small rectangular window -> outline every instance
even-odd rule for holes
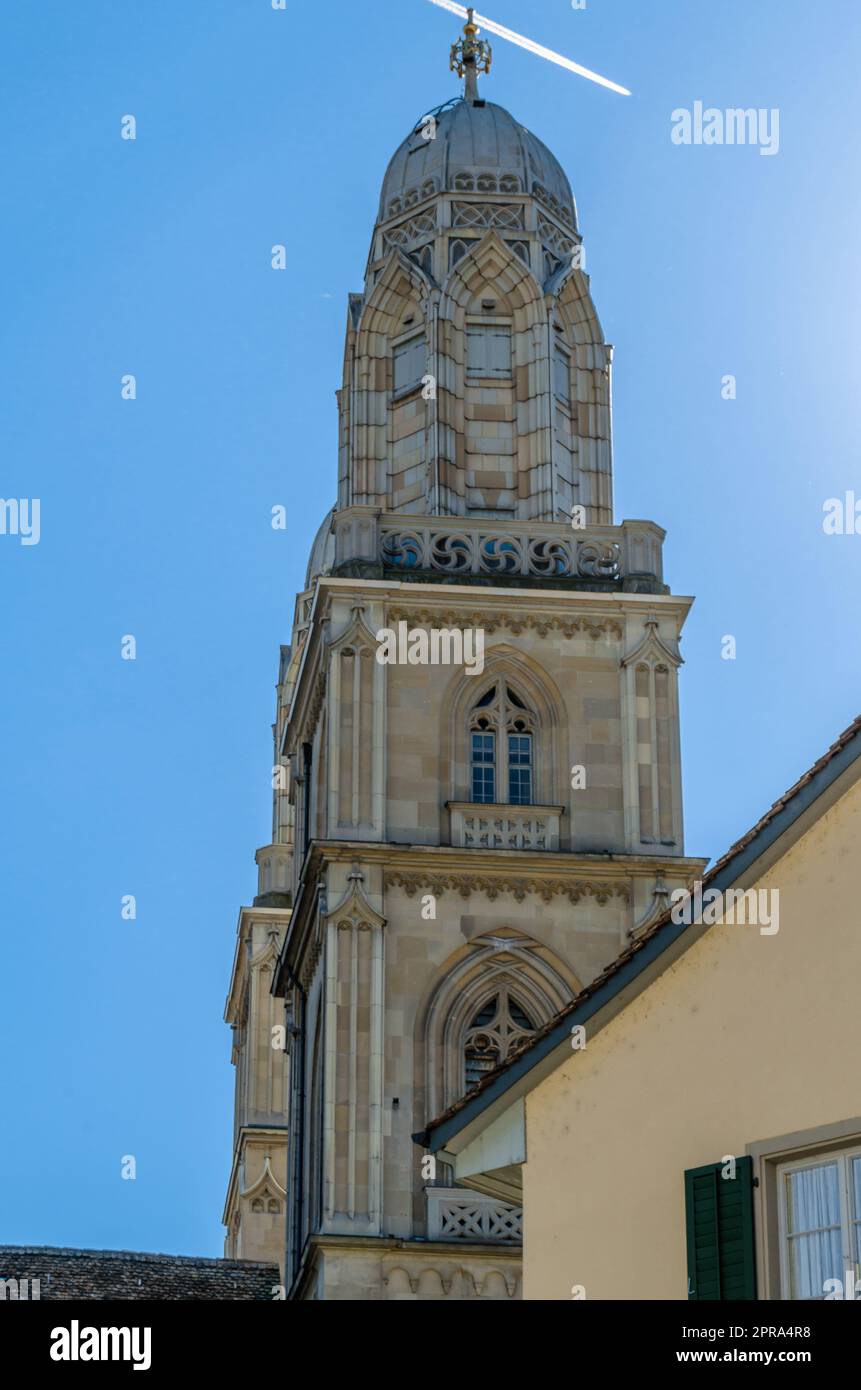
[[[395,395],[420,385],[427,370],[427,357],[425,339],[423,335],[412,338],[394,348],[393,387]]]
[[[467,328],[467,373],[472,376],[495,379],[510,379],[512,374],[512,352],[511,329],[508,325],[488,324],[469,324]]]

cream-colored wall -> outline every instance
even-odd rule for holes
[[[541,1300],[570,1299],[573,1285],[583,1285],[588,1299],[685,1299],[687,1295],[684,1170],[745,1152],[749,1143],[836,1123],[861,1113],[855,1034],[861,959],[855,868],[861,836],[861,785],[855,784],[762,879],[760,886],[780,889],[780,932],[762,936],[756,926],[715,926],[641,996],[527,1098],[527,1162],[524,1168],[524,1297]]]

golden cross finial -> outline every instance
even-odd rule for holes
[[[492,49],[486,41],[477,38],[481,31],[474,20],[474,8],[469,7],[467,21],[464,27],[464,36],[453,45],[451,50],[450,69],[456,72],[459,77],[466,77],[464,96],[467,101],[473,104],[478,98],[478,73],[490,73],[492,58]]]

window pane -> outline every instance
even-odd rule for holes
[[[532,801],[532,736],[527,734],[511,734],[508,739],[509,761],[509,802],[514,805],[529,805]]]
[[[425,339],[421,336],[400,345],[394,351],[394,392],[398,392],[419,384],[426,372],[426,356]]]
[[[527,766],[531,764],[531,735],[514,734],[509,736],[509,760],[511,765],[520,766]]]
[[[495,734],[474,732],[471,737],[472,785],[472,802],[486,804],[495,802],[496,796],[495,771]]]
[[[839,1174],[837,1163],[831,1163],[785,1174],[785,1203],[790,1285],[790,1299],[815,1299],[824,1297],[824,1284],[827,1279],[843,1277]]]

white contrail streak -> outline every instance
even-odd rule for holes
[[[476,24],[488,31],[570,71],[588,79],[622,95],[632,95],[629,90],[553,51],[477,13],[474,17]],[[430,0],[430,2],[464,19],[468,17],[466,8],[452,0]]]

